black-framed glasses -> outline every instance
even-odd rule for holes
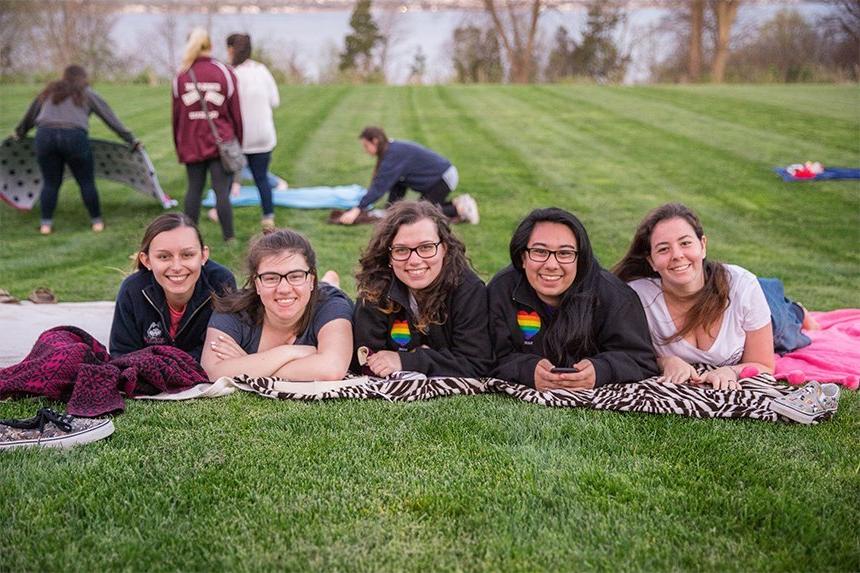
[[[256,276],[262,286],[268,288],[272,288],[276,287],[285,279],[289,285],[296,286],[300,286],[306,283],[312,271],[308,270],[294,270],[284,274],[273,272],[267,272],[261,273]]]
[[[533,248],[525,248],[529,259],[535,262],[545,262],[549,259],[550,255],[554,255],[558,263],[563,264],[570,264],[575,262],[577,258],[578,252],[577,250],[568,248],[556,250],[552,250],[540,247]]]
[[[408,260],[414,251],[420,258],[427,259],[431,258],[437,254],[438,248],[442,241],[441,240],[434,243],[430,242],[421,244],[416,247],[412,248],[404,246],[397,246],[389,247],[390,256],[392,260],[399,261],[404,261]]]

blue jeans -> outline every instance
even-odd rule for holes
[[[63,178],[64,168],[67,164],[79,186],[83,201],[93,223],[101,222],[101,214],[99,198],[95,182],[93,156],[87,132],[79,128],[62,128],[40,127],[36,131],[35,146],[37,159],[42,175],[43,183],[40,198],[41,222],[47,225],[51,224]]]
[[[269,184],[270,188],[274,189],[280,182],[278,177],[271,172],[267,172],[266,176]],[[254,178],[250,168],[246,165],[241,172],[241,180],[253,180]],[[246,154],[246,158],[248,157]]]
[[[274,208],[272,194],[272,186],[268,177],[268,169],[271,158],[271,152],[246,154],[248,165],[260,195],[261,201],[261,205],[264,217],[272,216],[274,213]]]
[[[780,280],[775,278],[758,278],[771,312],[775,353],[782,355],[811,344],[811,339],[801,332],[804,313],[803,308],[797,303],[785,297],[784,286]]]

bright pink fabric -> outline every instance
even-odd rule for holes
[[[841,309],[827,312],[812,312],[811,314],[821,326],[821,330],[803,331],[813,340],[811,344],[781,357],[776,355],[775,378],[783,380],[796,371],[801,371],[806,380],[816,380],[822,382],[855,383],[860,373],[860,309]]]

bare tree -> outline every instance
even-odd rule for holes
[[[393,71],[389,69],[390,59],[400,43],[404,40],[405,34],[402,26],[401,13],[399,7],[388,7],[381,11],[377,16],[377,22],[381,38],[375,50],[376,62],[376,66],[382,73],[386,77],[390,77]]]
[[[138,42],[141,53],[148,54],[149,64],[153,67],[157,74],[163,77],[172,77],[179,64],[179,50],[182,40],[176,15],[173,10],[168,10],[150,30],[139,36]]]
[[[702,42],[704,26],[704,16],[705,0],[692,0],[690,7],[690,29],[688,63],[688,79],[694,82],[699,80],[701,76],[702,64]]]
[[[538,24],[542,7],[542,0],[505,0],[506,12],[502,12],[497,4],[496,0],[483,0],[484,7],[491,19],[500,43],[503,48],[509,67],[509,80],[514,83],[527,83],[535,77],[537,65],[536,55]]]
[[[726,65],[728,60],[730,49],[731,30],[734,23],[741,0],[714,0],[714,10],[717,26],[717,37],[714,56],[711,69],[711,81],[715,83],[722,83],[725,77]]]
[[[22,62],[30,51],[28,48],[33,30],[38,22],[38,15],[34,4],[26,3],[15,0],[0,0],[0,77],[5,77],[26,66],[26,62]]]

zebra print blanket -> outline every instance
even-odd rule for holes
[[[657,414],[673,414],[697,418],[746,418],[777,422],[779,416],[769,408],[770,400],[793,391],[790,386],[776,382],[770,374],[743,379],[743,389],[738,391],[721,391],[697,386],[666,384],[651,378],[638,383],[604,386],[593,390],[577,391],[558,390],[543,392],[517,384],[491,378],[428,378],[421,376],[412,379],[392,380],[369,377],[356,378],[356,384],[348,384],[348,379],[340,388],[316,393],[288,391],[292,385],[276,378],[252,378],[244,376],[233,379],[239,386],[271,399],[312,401],[336,399],[382,399],[394,402],[406,402],[458,395],[473,395],[485,393],[501,393],[526,402],[549,407],[576,407]]]

